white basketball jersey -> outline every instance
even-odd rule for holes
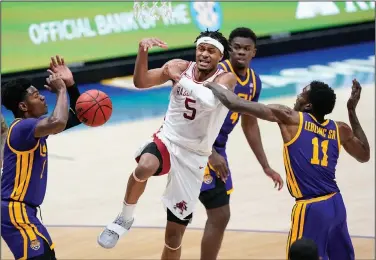
[[[212,147],[217,137],[227,115],[229,110],[217,99],[217,103],[215,107],[209,107],[189,95],[187,91],[177,82],[173,87],[170,96],[170,101],[163,125],[160,131],[169,141],[188,150],[201,155],[209,156],[212,151]],[[196,66],[196,62],[191,62],[185,72],[182,73],[182,77],[185,77],[200,85],[204,88],[203,84],[206,82],[211,82],[220,74],[225,72],[224,70],[218,69],[215,74],[203,82],[196,81],[194,75],[194,70]]]

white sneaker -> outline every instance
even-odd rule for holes
[[[106,228],[102,231],[97,240],[98,244],[104,248],[109,249],[114,247],[118,241],[120,237],[129,231],[134,221],[134,217],[133,219],[129,221],[125,221],[122,215],[120,213],[117,218],[113,222],[106,226]]]

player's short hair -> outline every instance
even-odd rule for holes
[[[249,28],[243,27],[237,27],[239,28],[235,28],[231,33],[230,32],[229,39],[230,44],[234,38],[239,37],[243,38],[247,38],[251,39],[254,43],[256,46],[257,41],[257,37],[254,31]]]
[[[227,39],[226,38],[219,30],[215,31],[209,31],[208,29],[205,31],[200,33],[200,34],[196,39],[194,42],[195,44],[197,41],[197,40],[203,37],[210,37],[217,40],[222,44],[224,48],[224,52],[223,54],[225,59],[228,58],[230,47]]]
[[[323,83],[325,82],[317,81],[312,81],[310,84],[310,89],[308,95],[309,102],[311,103],[313,108],[312,108],[314,112],[321,116],[324,116],[331,113],[333,110],[335,106],[336,100],[336,94],[335,94],[333,89],[328,86],[330,85]]]
[[[19,110],[18,106],[20,102],[24,101],[27,94],[27,89],[32,85],[30,80],[23,78],[22,78],[14,80],[10,81],[2,86],[1,89],[1,102],[4,107],[9,110],[13,113],[16,118],[19,114]]]
[[[288,259],[291,260],[319,260],[319,255],[317,246],[313,240],[304,238],[303,238],[296,240],[290,247],[288,255],[289,255]]]

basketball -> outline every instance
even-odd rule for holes
[[[95,127],[100,126],[106,123],[110,118],[112,114],[112,102],[108,95],[102,91],[96,90],[88,90],[80,95],[76,103],[75,107],[78,119],[84,124],[88,126]]]

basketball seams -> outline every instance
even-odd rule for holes
[[[96,103],[94,104],[81,113],[78,113],[82,115],[78,117],[80,118],[83,117],[84,114],[95,106],[99,104]]]
[[[85,100],[83,101],[77,102],[76,105],[83,103],[93,102],[91,101],[93,100]],[[108,95],[107,97],[106,97],[102,99],[97,101],[98,100],[94,100],[98,103],[99,103],[107,99],[109,99]],[[91,98],[93,97],[89,95]]]
[[[94,113],[94,114],[91,125],[93,125],[96,118],[96,115],[98,111],[100,108],[100,106],[99,106]],[[102,112],[103,114],[103,111]]]
[[[100,94],[99,90],[97,90],[97,97],[95,98],[88,93],[86,94],[90,96],[91,96],[98,105],[99,107],[95,112],[93,119],[92,125],[94,123],[95,117],[98,109],[100,109],[102,113],[104,120],[107,121],[106,117],[104,112],[99,104],[99,103],[100,102],[95,99],[98,98]]]

